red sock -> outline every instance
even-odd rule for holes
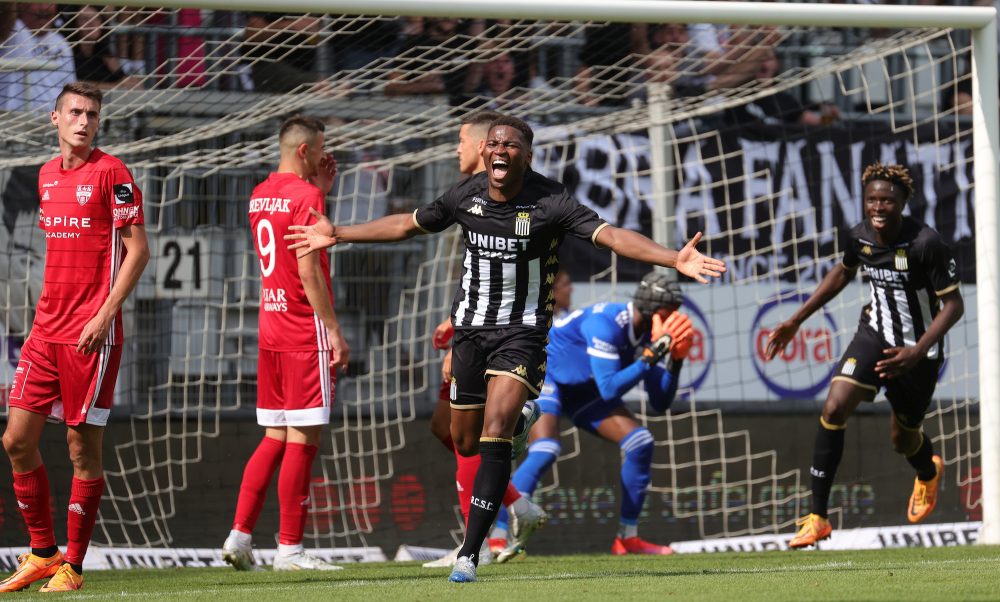
[[[247,533],[252,533],[261,511],[272,476],[275,471],[280,464],[285,448],[284,442],[265,436],[261,441],[246,465],[241,483],[235,516],[232,529]]]
[[[457,464],[456,475],[456,483],[461,512],[467,525],[468,522],[472,492],[475,478],[481,463],[481,459],[478,454],[469,457],[461,456],[456,448],[455,452]]]
[[[279,529],[279,545],[294,545],[302,542],[310,500],[310,485],[313,460],[318,451],[318,446],[296,443],[286,443],[278,484],[278,493],[280,510]]]
[[[518,491],[509,480],[504,494],[503,501],[503,506],[509,506],[515,502],[522,497],[521,493]]]
[[[19,508],[30,535],[30,547],[35,548],[47,548],[55,545],[50,498],[50,486],[45,466],[42,465],[33,470],[25,473],[13,473],[13,481],[15,497]]]
[[[84,480],[73,477],[67,515],[67,549],[64,561],[81,567],[89,545],[96,521],[105,482],[103,477],[96,479]]]

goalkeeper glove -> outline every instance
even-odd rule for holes
[[[675,310],[667,319],[664,326],[665,331],[670,334],[674,342],[670,350],[671,358],[675,360],[683,360],[688,356],[693,342],[693,326],[689,317]]]
[[[664,358],[670,350],[673,338],[668,332],[665,324],[658,314],[654,314],[652,318],[651,341],[650,345],[645,348],[640,359],[649,365],[654,365]]]

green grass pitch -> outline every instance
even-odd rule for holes
[[[227,568],[152,570],[92,571],[85,573],[85,587],[81,592],[57,595],[58,600],[183,600],[296,601],[317,600],[360,601],[519,600],[544,602],[598,600],[611,602],[641,600],[733,600],[741,602],[756,600],[868,600],[875,601],[1000,600],[1000,546],[968,546],[958,547],[825,552],[816,551],[674,555],[670,557],[530,556],[503,566],[492,565],[480,568],[478,584],[448,584],[446,569],[425,569],[415,562],[347,565],[344,571],[330,572],[273,573],[269,570],[242,574]],[[53,599],[39,594],[17,594],[10,599]]]

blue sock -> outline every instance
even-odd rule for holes
[[[532,495],[541,479],[544,475],[556,461],[561,451],[561,446],[559,440],[547,438],[541,438],[533,442],[529,447],[524,460],[520,463],[511,480],[517,490],[526,495]],[[508,526],[508,516],[506,508],[502,508],[495,523],[498,528],[506,530]]]
[[[644,427],[638,427],[630,433],[619,443],[619,447],[625,452],[621,470],[621,480],[622,496],[620,513],[623,523],[637,521],[643,506],[647,488],[650,482],[652,457],[654,446],[654,440],[650,432]]]

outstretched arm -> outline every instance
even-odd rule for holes
[[[299,257],[317,250],[328,248],[343,242],[393,242],[407,239],[421,232],[413,220],[412,214],[403,213],[386,216],[366,223],[348,226],[334,226],[326,216],[310,208],[310,213],[316,218],[317,222],[309,226],[292,225],[288,228],[293,232],[283,238],[294,243],[288,245],[289,249],[297,250]]]
[[[767,338],[765,357],[769,361],[782,351],[788,343],[792,340],[800,325],[814,313],[841,292],[854,277],[857,269],[850,269],[842,263],[838,263],[823,279],[818,287],[809,298],[795,313],[791,318],[778,325]]]
[[[679,251],[669,249],[658,244],[642,234],[629,230],[608,225],[599,231],[595,241],[602,246],[607,247],[619,255],[643,262],[677,269],[681,273],[703,283],[709,282],[704,276],[716,278],[727,270],[723,261],[703,255],[695,248],[703,235],[699,232]]]

